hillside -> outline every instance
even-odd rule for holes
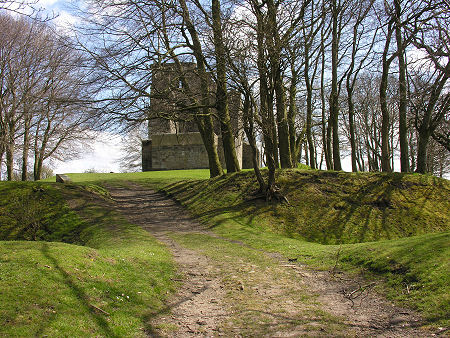
[[[342,269],[384,280],[379,289],[389,297],[421,311],[431,324],[449,326],[450,296],[449,274],[450,268],[450,192],[449,181],[430,176],[413,174],[400,174],[327,172],[306,170],[284,170],[277,173],[277,181],[290,204],[269,203],[252,199],[252,192],[256,190],[257,184],[252,172],[244,172],[210,180],[201,180],[173,183],[163,188],[218,234],[256,248],[282,254],[286,257],[322,269]]]
[[[142,187],[164,191],[177,200],[213,232],[214,236],[184,233],[174,234],[172,239],[180,245],[218,260],[224,270],[227,266],[229,256],[253,257],[262,265],[266,264],[260,253],[274,253],[304,267],[347,274],[377,281],[377,290],[406,306],[418,310],[431,327],[449,326],[450,288],[447,281],[450,262],[449,182],[429,176],[410,174],[352,173],[305,170],[279,170],[277,174],[277,182],[290,203],[269,203],[254,198],[253,193],[257,187],[252,170],[210,179],[207,171],[175,171],[128,174],[71,174],[74,184],[63,185],[49,182],[0,183],[0,295],[4,301],[0,302],[0,333],[11,335],[62,335],[121,335],[129,331],[134,336],[144,335],[153,329],[148,319],[163,308],[167,296],[173,293],[177,281],[173,258],[168,250],[142,229],[123,217],[110,197],[111,187],[131,189]],[[229,304],[245,300],[232,289]],[[228,251],[224,257],[216,250],[225,246]],[[42,286],[42,280],[54,292],[48,293]],[[330,325],[326,316],[321,319],[325,326]],[[241,274],[239,263],[234,273]]]
[[[274,232],[323,244],[341,244],[394,239],[423,234],[450,230],[450,181],[430,176],[414,174],[353,173],[305,170],[284,170],[278,172],[277,180],[282,192],[289,201],[289,205],[273,203],[269,204],[261,200],[252,200],[252,193],[258,188],[252,172],[244,172],[207,181],[203,180],[179,183],[165,188],[167,192],[175,195],[200,217],[207,219],[227,212],[236,211],[243,215],[249,215],[247,219],[248,223],[255,223]],[[190,198],[195,194],[195,199]]]

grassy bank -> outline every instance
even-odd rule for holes
[[[421,311],[430,324],[449,326],[450,288],[447,282],[450,268],[450,222],[448,214],[450,207],[450,186],[448,181],[425,175],[412,174],[354,173],[301,170],[278,171],[277,180],[283,193],[289,200],[291,204],[269,204],[261,200],[250,200],[257,184],[252,172],[246,171],[209,180],[206,171],[181,171],[128,174],[91,174],[94,176],[72,175],[74,181],[99,180],[135,180],[166,192],[181,202],[198,218],[216,232],[227,238],[241,241],[252,247],[280,253],[289,258],[296,258],[300,261],[319,268],[330,269],[336,266],[354,273],[363,273],[369,277],[384,281],[379,288],[389,297]]]
[[[328,269],[336,266],[354,273],[364,272],[369,277],[383,280],[379,287],[388,296],[420,311],[430,324],[449,326],[450,290],[448,283],[450,267],[450,225],[448,213],[450,206],[448,181],[422,175],[384,174],[359,174],[311,171],[287,171],[279,172],[278,181],[290,204],[268,204],[263,201],[248,200],[257,186],[252,173],[241,173],[207,181],[203,180],[169,184],[163,189],[187,207],[192,213],[216,232],[226,237],[241,241],[253,247],[280,253],[289,258],[294,258],[317,267]]]
[[[171,257],[167,250],[140,228],[129,223],[111,209],[110,205],[99,196],[107,195],[106,191],[92,184],[81,186],[44,183],[4,183],[0,183],[0,239],[10,241],[0,241],[0,336],[146,336],[151,330],[147,321],[156,313],[164,309],[164,300],[174,287],[170,279],[174,273]],[[34,238],[40,241],[22,241]]]
[[[164,190],[174,194],[202,219],[223,217],[223,213],[231,211],[249,215],[244,222],[251,224],[255,223],[271,231],[292,237],[325,244],[340,244],[395,239],[410,236],[450,230],[450,218],[448,214],[450,207],[450,185],[448,181],[429,176],[411,174],[353,173],[314,171],[284,170],[279,172],[277,181],[290,204],[268,204],[261,200],[249,201],[258,186],[252,172],[246,172],[206,181],[184,182],[168,186]]]
[[[62,217],[73,218],[59,236],[55,231],[41,234],[43,239],[69,241],[85,247],[63,244],[43,243],[59,251],[76,249],[79,255],[72,253],[58,255],[58,265],[75,278],[74,283],[84,278],[89,281],[82,285],[94,285],[90,268],[78,271],[69,265],[74,260],[80,260],[79,264],[99,264],[98,269],[104,273],[102,265],[115,271],[115,265],[125,261],[128,265],[122,270],[131,272],[132,281],[111,270],[103,285],[109,285],[115,292],[96,294],[103,287],[86,288],[87,312],[111,321],[108,327],[114,328],[121,320],[112,321],[112,312],[127,313],[134,333],[146,317],[160,308],[164,292],[172,287],[168,279],[173,272],[167,253],[140,230],[128,224],[109,208],[90,202],[86,195],[92,191],[104,197],[108,195],[102,184],[118,184],[122,181],[131,181],[163,190],[181,202],[194,215],[217,233],[228,238],[241,241],[254,248],[281,253],[286,257],[323,269],[339,268],[355,274],[363,272],[367,277],[379,279],[379,289],[390,297],[419,310],[431,325],[449,326],[450,290],[447,280],[450,268],[449,197],[449,182],[429,176],[410,174],[353,173],[292,170],[278,171],[277,182],[291,204],[269,204],[261,200],[252,200],[252,193],[257,187],[252,171],[246,171],[209,180],[209,172],[204,170],[120,174],[70,174],[75,184],[64,187],[45,182],[47,194],[62,194],[68,202],[63,213],[47,217],[54,225]],[[53,288],[59,285],[71,285],[52,261],[42,243],[22,242],[1,242],[0,246],[26,246],[40,258],[36,273],[55,274]],[[146,276],[147,282],[137,286],[128,294],[120,290],[133,284],[143,276],[147,264],[154,273]],[[149,297],[141,302],[131,305],[122,297],[147,293]],[[9,247],[1,252],[1,264],[8,259],[11,265],[15,259],[9,252],[20,252]],[[137,306],[138,321],[134,322],[127,306]],[[13,206],[2,200],[1,210],[12,210]],[[90,325],[101,333],[106,333],[99,323]],[[104,258],[91,260],[89,250]],[[1,311],[14,306],[12,299]],[[98,307],[111,314],[107,316],[91,305]],[[13,278],[19,279],[21,273],[11,272]],[[146,305],[152,302],[147,313],[142,304]],[[5,327],[14,327],[10,318]],[[17,266],[22,258],[18,257],[14,262]],[[95,226],[85,220],[95,220]],[[117,288],[117,279],[123,284]],[[26,303],[34,304],[30,298]],[[43,193],[38,189],[34,194]],[[116,263],[107,265],[109,260]],[[0,285],[5,281],[3,276]]]

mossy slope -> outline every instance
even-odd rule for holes
[[[277,181],[290,204],[268,203],[261,200],[251,200],[251,193],[257,189],[256,182],[251,172],[244,172],[208,181],[204,180],[174,184],[166,188],[169,193],[176,194],[181,201],[189,201],[189,207],[201,217],[210,217],[228,211],[238,211],[249,216],[249,220],[275,232],[324,244],[338,244],[374,241],[399,238],[441,231],[450,230],[450,219],[448,211],[450,207],[450,185],[448,181],[429,176],[411,174],[353,173],[335,172],[288,170],[278,172]],[[202,193],[193,197],[195,190]]]

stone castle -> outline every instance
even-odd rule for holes
[[[198,169],[209,168],[207,153],[193,116],[193,112],[188,109],[193,96],[187,97],[180,80],[180,75],[174,63],[152,66],[151,102],[149,108],[148,139],[142,142],[142,171],[185,169]],[[233,132],[235,139],[236,152],[241,168],[252,168],[251,153],[251,148],[244,140],[241,115],[241,103],[240,96],[237,92],[229,91],[229,108]],[[183,75],[194,98],[200,100],[200,81],[196,73],[196,63],[182,63]],[[221,163],[225,167],[219,122],[215,121],[214,126],[215,139]],[[215,99],[215,85],[210,77],[209,86],[212,103]],[[211,109],[213,116],[216,110]]]

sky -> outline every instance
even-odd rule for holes
[[[78,159],[67,161],[55,161],[53,164],[53,171],[55,174],[68,173],[81,173],[87,171],[95,170],[97,172],[120,172],[120,160],[123,155],[120,145],[121,145],[121,136],[106,132],[97,132],[95,141],[90,145],[92,150],[84,152]]]
[[[90,170],[94,170],[98,172],[120,172],[120,159],[123,155],[120,148],[121,136],[106,132],[99,132],[94,142],[90,145],[92,150],[84,152],[78,159],[67,161],[54,161],[52,165],[54,173],[81,173]],[[40,0],[37,4],[37,8],[41,8],[52,16],[56,17],[51,21],[59,27],[63,29],[70,30],[71,26],[77,22],[77,18],[71,14],[71,2],[64,0]]]

